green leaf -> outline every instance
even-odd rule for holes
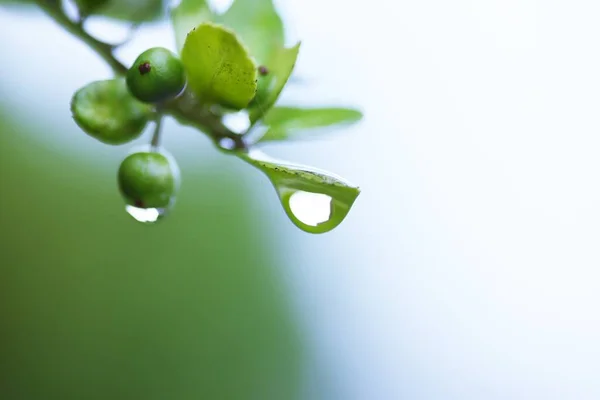
[[[250,51],[251,56],[255,58],[258,64],[267,67],[269,72],[266,76],[259,75],[256,96],[251,106],[259,108],[260,105],[266,104],[270,89],[274,81],[274,76],[284,75],[286,71],[280,71],[279,61],[281,57],[281,53],[285,52],[284,45],[285,40],[283,23],[275,8],[272,0],[235,0],[229,9],[222,15],[215,17],[219,22],[233,29]],[[288,68],[283,64],[284,69]]]
[[[91,10],[92,15],[100,15],[115,19],[128,21],[138,23],[156,20],[164,14],[163,0],[78,0],[79,3],[86,3],[85,7]],[[96,7],[92,4],[96,2],[106,3]]]
[[[334,174],[314,168],[272,159],[257,150],[250,153],[240,153],[238,156],[267,175],[274,186],[285,212],[293,223],[301,229],[310,233],[325,233],[335,228],[344,220],[360,192],[359,188],[340,177]]]
[[[185,42],[181,55],[187,74],[189,87],[202,103],[217,103],[233,109],[240,109],[245,108],[255,95],[257,86],[256,78],[257,74],[257,69],[247,50],[239,41],[233,32],[221,26],[210,23],[203,23],[189,33]]]
[[[276,102],[279,96],[286,84],[294,68],[301,44],[299,41],[296,45],[290,48],[282,48],[273,55],[272,59],[267,65],[269,72],[265,78],[267,83],[261,87],[261,90],[257,94],[251,106],[250,115],[250,119],[253,124],[264,116],[268,111]]]
[[[185,42],[188,33],[194,28],[204,22],[208,22],[213,21],[215,16],[205,0],[182,0],[180,4],[171,11],[171,19],[174,27],[176,43],[178,52],[181,52]]]
[[[251,54],[259,64],[265,64],[271,59],[273,54],[281,49],[284,45],[284,29],[282,21],[277,13],[272,0],[235,0],[229,9],[223,14],[217,17],[216,22],[219,22],[235,31],[242,41],[249,49]]]
[[[78,9],[81,16],[85,16],[94,14],[97,11],[109,2],[111,0],[74,0],[75,3]]]
[[[0,4],[16,5],[28,5],[34,2],[36,0],[0,0]]]
[[[263,123],[268,126],[268,130],[260,140],[260,142],[292,139],[297,137],[308,130],[334,126],[339,127],[349,125],[359,121],[362,117],[362,113],[358,110],[343,108],[317,108],[307,109],[288,107],[273,107],[265,116]]]

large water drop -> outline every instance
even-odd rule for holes
[[[240,155],[241,158],[263,171],[267,175],[274,186],[283,207],[290,220],[298,227],[307,232],[315,234],[329,232],[338,226],[346,217],[360,192],[359,188],[333,174],[314,168],[272,159],[257,150],[248,154]]]
[[[331,196],[325,193],[311,192],[296,189],[292,187],[279,185],[274,183],[275,188],[279,196],[282,205],[286,213],[290,219],[296,226],[305,231],[311,233],[316,234],[329,232],[341,224],[347,215],[356,197],[352,198],[338,197]]]

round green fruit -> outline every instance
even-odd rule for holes
[[[185,71],[182,63],[177,56],[167,49],[158,47],[147,50],[138,56],[133,65],[127,72],[127,84],[131,93],[141,101],[149,103],[159,103],[174,98],[182,92],[185,87],[186,83]]]
[[[124,159],[120,166],[118,173],[118,181],[119,189],[127,204],[139,208],[166,208],[172,204],[179,186],[179,170],[175,161],[167,154],[151,151],[132,153]]]
[[[74,120],[82,130],[103,143],[115,145],[126,143],[138,137],[142,132],[147,124],[152,111],[151,107],[137,100],[129,93],[124,79],[113,79],[93,82],[78,90],[74,95],[71,102],[71,109]]]

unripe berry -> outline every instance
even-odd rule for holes
[[[138,137],[146,126],[152,111],[151,107],[137,100],[129,93],[124,79],[113,79],[93,82],[78,90],[74,95],[71,102],[71,109],[73,118],[80,128],[91,136],[104,143],[115,145],[126,143]]]
[[[174,98],[182,92],[186,83],[185,71],[182,63],[177,56],[167,49],[159,47],[155,47],[145,51],[137,57],[133,65],[127,72],[127,84],[131,93],[141,101],[149,103],[159,103]]]
[[[124,159],[120,166],[118,173],[118,183],[120,191],[127,204],[139,208],[154,208],[163,209],[172,204],[179,186],[179,170],[175,161],[169,155],[153,151],[144,151],[131,154]]]

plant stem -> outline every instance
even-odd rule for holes
[[[164,111],[175,118],[180,124],[184,125],[193,126],[207,133],[212,138],[214,143],[220,150],[237,152],[248,150],[248,146],[242,135],[237,134],[228,129],[221,121],[220,117],[213,114],[209,109],[198,104],[191,94],[187,91],[167,105]],[[229,150],[222,147],[219,142],[224,138],[228,138],[232,140],[234,144],[233,149]]]
[[[155,125],[153,135],[151,141],[151,149],[154,151],[158,150],[158,149],[160,145],[160,139],[162,131],[162,125],[163,115],[159,113],[156,118],[155,123]]]
[[[113,53],[114,47],[99,40],[88,34],[83,28],[81,24],[71,21],[62,11],[59,0],[36,0],[36,2],[45,13],[49,15],[52,19],[70,33],[78,38],[86,44],[100,56],[113,70],[116,75],[124,75],[128,69],[114,57]]]

